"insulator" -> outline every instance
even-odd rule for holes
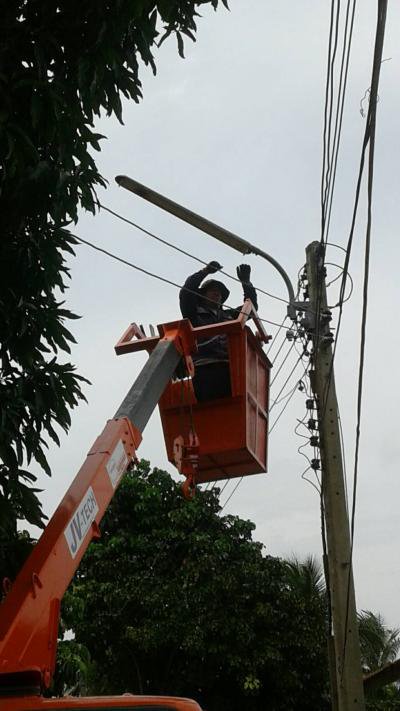
[[[312,459],[310,464],[311,468],[315,471],[320,470],[320,460],[318,459]]]
[[[321,320],[325,323],[327,323],[331,321],[332,319],[332,312],[328,309],[326,309],[321,312]]]
[[[332,333],[330,332],[329,332],[323,336],[322,339],[321,338],[323,344],[330,344],[334,341],[334,337]]]
[[[295,333],[292,329],[288,329],[286,332],[286,337],[288,341],[293,341],[295,338]]]
[[[313,410],[314,408],[314,399],[310,398],[311,399],[307,399],[305,405],[306,403],[306,408],[309,410]]]
[[[310,437],[310,445],[313,447],[319,447],[319,437],[314,435]]]
[[[318,424],[316,420],[312,418],[310,418],[307,423],[307,426],[310,431],[317,430],[318,428]]]

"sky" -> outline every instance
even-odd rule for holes
[[[196,43],[186,42],[184,60],[179,57],[172,37],[156,52],[157,76],[142,66],[143,102],[124,102],[124,125],[104,115],[95,128],[107,137],[95,159],[109,186],[98,193],[100,202],[205,261],[217,259],[231,275],[242,259],[240,254],[118,187],[114,179],[117,174],[126,174],[254,243],[280,261],[294,283],[304,263],[306,244],[320,238],[320,188],[322,161],[322,135],[330,2],[316,1],[231,0],[230,11],[202,9]],[[400,4],[392,2],[389,7],[379,95],[374,183],[371,264],[359,473],[355,526],[354,569],[357,607],[382,613],[389,626],[400,626],[399,594],[400,564],[398,549],[400,482],[399,472],[398,378],[399,226],[399,50]],[[130,322],[159,324],[179,317],[177,290],[82,246],[70,264],[72,277],[66,305],[83,318],[70,324],[77,341],[71,357],[79,372],[93,383],[84,390],[89,401],[73,411],[71,432],[62,438],[61,448],[50,447],[51,480],[41,475],[43,509],[51,515],[107,419],[112,416],[146,360],[144,353],[115,357],[113,347]],[[256,523],[255,539],[264,542],[267,554],[288,557],[321,556],[319,497],[314,487],[300,477],[308,464],[297,448],[305,442],[293,430],[305,413],[305,394],[297,390],[269,438],[269,474],[245,478],[223,510]],[[344,246],[349,234],[365,122],[359,105],[370,84],[376,17],[376,0],[365,0],[357,6],[329,242]],[[355,290],[345,307],[335,363],[336,385],[343,427],[349,495],[352,491],[367,189],[364,181],[350,267]],[[74,233],[128,260],[179,284],[200,267],[197,262],[176,253],[102,211],[94,217],[82,212]],[[145,431],[138,455],[177,476],[166,458],[159,416],[156,411]],[[279,274],[260,257],[248,256],[254,284],[285,299],[286,288]],[[279,324],[285,316],[285,304],[259,294],[259,314]],[[276,397],[297,358],[294,348],[272,386],[271,398]],[[326,262],[341,266],[344,252],[330,245]],[[232,304],[241,302],[240,285],[229,281]],[[338,302],[337,281],[329,289],[329,305]],[[230,481],[220,498],[223,506],[237,482]],[[276,372],[291,344],[286,343],[275,361]],[[328,282],[340,273],[339,267],[328,265]],[[299,368],[288,382],[284,395],[302,374]],[[284,338],[280,333],[271,352],[272,359]],[[271,421],[279,414],[284,401],[271,412]]]

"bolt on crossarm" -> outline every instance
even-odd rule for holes
[[[329,589],[331,608],[335,664],[331,665],[334,670],[331,676],[331,684],[337,683],[331,697],[337,696],[338,711],[365,711],[358,628],[352,568],[349,522],[346,504],[338,411],[333,368],[332,335],[329,327],[330,313],[327,306],[324,259],[324,247],[318,242],[312,242],[306,249],[306,266],[311,310],[308,319],[308,330],[313,342],[313,368],[310,372],[311,387],[315,396],[318,415],[321,461],[321,480],[326,536],[329,579]]]
[[[205,218],[136,181],[126,176],[116,176],[115,181],[122,187],[145,199],[155,205],[202,231],[224,243],[243,254],[254,254],[263,258],[273,265],[282,277],[286,285],[288,293],[288,315],[293,321],[296,317],[296,306],[294,290],[290,279],[288,275],[281,265],[270,255],[237,235]]]

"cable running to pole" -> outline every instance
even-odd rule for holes
[[[198,295],[197,293],[184,286],[180,285],[175,282],[136,265],[94,244],[76,235],[72,235],[77,241],[90,247],[96,251],[100,252],[113,259],[150,277],[190,293]],[[259,317],[260,321],[280,327],[279,323],[263,318]],[[237,307],[232,307],[227,304],[228,307],[238,313],[238,315],[243,312],[238,311],[237,312]],[[206,296],[202,298],[206,300]],[[210,300],[210,303],[215,303]]]
[[[97,201],[98,207],[106,211],[122,221],[137,229],[149,237],[188,257],[201,264],[207,265],[207,262],[166,240],[156,235],[140,225],[125,217]],[[254,288],[259,292],[271,298],[279,301],[288,304],[288,300],[270,293],[259,287],[255,286]],[[238,278],[220,269],[221,274],[234,281],[241,283]]]
[[[368,169],[368,210],[365,249],[362,317],[359,368],[357,403],[357,415],[354,472],[353,477],[353,491],[351,521],[351,547],[350,560],[353,556],[355,519],[357,492],[362,404],[364,367],[365,362],[366,329],[368,302],[371,235],[372,219],[372,197],[374,166],[375,143],[378,90],[384,40],[387,10],[387,0],[378,0],[378,16],[371,87],[370,100],[368,113],[369,123],[369,146]],[[350,581],[349,579],[347,595],[347,617],[349,608],[349,595]],[[346,650],[347,634],[344,641],[344,656]]]
[[[328,237],[329,231],[334,190],[341,133],[348,74],[351,47],[354,23],[356,0],[353,0],[349,34],[348,32],[350,9],[350,0],[347,3],[342,53],[337,100],[335,121],[334,134],[332,149],[332,157],[327,174],[327,187],[324,208],[325,213],[324,218],[324,231],[321,236],[321,240],[326,243]]]

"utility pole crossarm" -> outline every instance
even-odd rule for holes
[[[280,273],[286,285],[288,293],[288,314],[290,318],[295,319],[296,317],[295,296],[292,284],[288,275],[281,265],[270,255],[239,236],[194,212],[133,179],[127,176],[120,175],[115,178],[118,185],[137,195],[211,236],[243,254],[254,254],[263,258],[273,265],[276,270]]]

